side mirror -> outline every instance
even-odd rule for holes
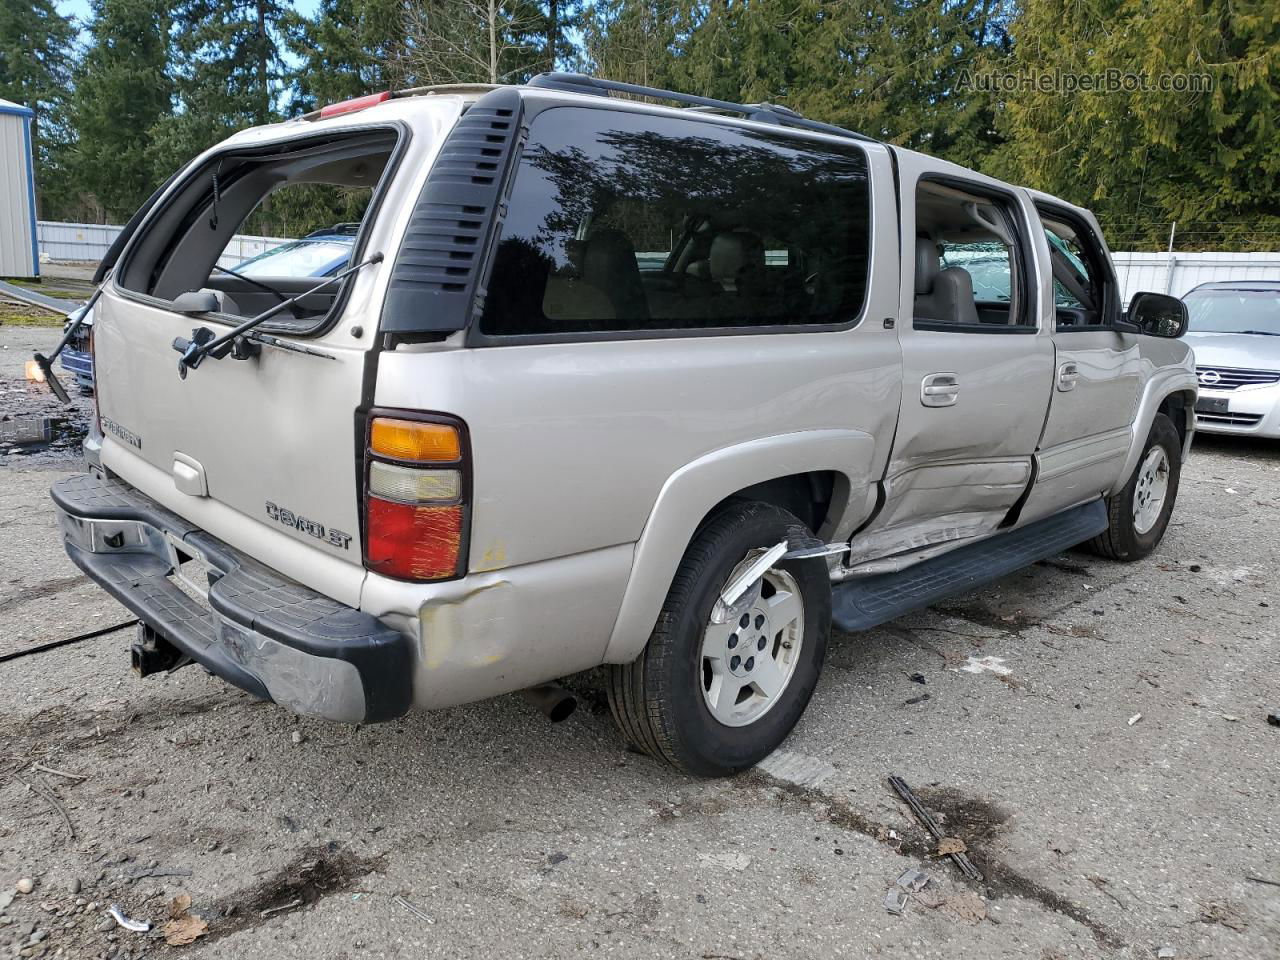
[[[206,291],[188,291],[177,296],[172,302],[174,311],[188,315],[209,313],[218,311],[219,307],[218,297],[213,293]]]
[[[1152,292],[1141,292],[1133,295],[1123,322],[1124,329],[1151,336],[1166,338],[1179,338],[1186,332],[1188,324],[1188,313],[1185,305],[1180,299],[1164,294]]]

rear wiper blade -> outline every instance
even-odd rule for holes
[[[260,281],[240,273],[232,269],[223,267],[215,262],[212,269],[235,277],[250,285],[268,292],[272,294],[281,300],[285,300],[285,294],[280,290]]]
[[[172,345],[173,349],[182,355],[178,363],[179,377],[185,379],[188,369],[196,369],[206,356],[219,360],[238,347],[237,358],[249,355],[250,342],[243,335],[288,307],[369,265],[382,262],[385,256],[379,251],[361,262],[351,266],[324,280],[315,286],[280,303],[238,325],[220,336],[207,326],[194,329],[190,338],[175,338]]]

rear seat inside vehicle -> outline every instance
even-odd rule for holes
[[[781,323],[786,316],[807,315],[813,295],[798,270],[785,264],[769,266],[765,242],[758,233],[739,227],[708,232],[698,239],[685,269],[641,272],[631,239],[622,230],[610,227],[593,229],[587,238],[566,244],[567,266],[548,276],[541,304],[545,317],[575,322],[625,320],[641,328],[662,329],[704,321],[713,326],[731,325],[734,319],[777,315]]]

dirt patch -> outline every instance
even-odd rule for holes
[[[192,909],[209,921],[210,930],[201,943],[207,943],[246,929],[254,928],[293,911],[304,909],[334,894],[347,889],[368,873],[383,870],[384,857],[364,858],[340,850],[336,841],[322,847],[306,851],[278,873],[203,910],[198,906]]]
[[[964,840],[969,856],[985,878],[981,884],[988,899],[1016,897],[1033,901],[1048,909],[1065,915],[1088,929],[1100,943],[1116,950],[1124,945],[1124,941],[1087,911],[1063,895],[1025,876],[990,852],[990,848],[1010,818],[1010,813],[995,803],[946,787],[930,787],[915,791],[920,800],[937,818],[946,834]],[[891,836],[890,827],[854,810],[843,800],[813,789],[790,784],[754,770],[736,778],[735,785],[758,792],[767,787],[774,789],[782,804],[812,814],[814,806],[824,808],[826,820],[839,828],[867,836],[892,848],[898,853],[929,861],[936,848],[933,838],[912,818],[909,828],[895,827]],[[957,873],[957,882],[964,882]]]
[[[991,842],[1010,817],[1009,813],[997,805],[951,788],[937,787],[927,787],[914,791],[921,801],[937,818],[946,834],[964,839],[971,850]]]
[[[1061,572],[1084,577],[1092,577],[1092,572],[1088,566],[1066,560],[1049,558],[1036,561],[1035,566],[1057,570]]]
[[[935,604],[931,609],[937,613],[969,622],[976,625],[1018,637],[1026,628],[1039,624],[1039,620],[1026,614],[1019,609],[1002,615],[979,602],[968,604],[943,606]]]
[[[990,847],[1010,818],[1007,810],[985,799],[971,796],[952,788],[938,787],[920,789],[917,794],[926,807],[937,816],[945,832],[965,841],[970,858],[983,875],[988,897],[993,900],[1014,897],[1032,900],[1049,909],[1067,916],[1089,929],[1098,941],[1112,948],[1123,947],[1123,941],[1086,911],[1066,897],[1025,876],[990,852]]]

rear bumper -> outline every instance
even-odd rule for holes
[[[301,714],[345,722],[380,722],[403,715],[412,703],[413,641],[374,618],[292,581],[259,564],[157,504],[123,481],[84,474],[61,479],[51,489],[68,555],[76,565],[169,642],[221,678],[261,698],[270,699]],[[194,565],[200,569],[200,582],[187,579],[188,591],[176,582]],[[207,592],[204,603],[191,594]]]

